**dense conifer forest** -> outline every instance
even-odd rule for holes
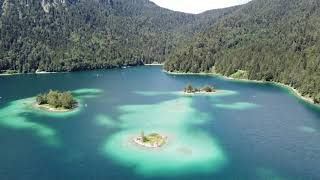
[[[0,71],[7,71],[24,73],[38,71],[74,71],[105,68],[110,68],[156,62],[165,62],[165,69],[169,71],[190,72],[216,72],[228,76],[279,82],[289,85],[297,89],[305,96],[312,97],[316,103],[320,103],[320,0],[254,0],[247,4],[230,8],[209,11],[201,14],[195,15],[172,11],[162,8],[147,0],[0,0]]]
[[[320,103],[320,1],[316,0],[254,0],[228,16],[222,19],[209,29],[195,36],[191,42],[177,49],[170,56],[169,60],[165,65],[165,69],[169,71],[190,72],[211,72],[220,73],[227,76],[242,76],[249,79],[280,82],[291,86],[297,89],[305,96],[313,98],[316,103]]]
[[[109,68],[155,62],[163,62],[175,47],[191,38],[196,33],[215,23],[221,17],[232,12],[234,8],[209,12],[202,15],[194,15],[176,12],[161,8],[147,0],[29,0],[0,0],[1,6],[0,31],[0,70],[14,70],[22,73],[40,71],[72,71],[103,68]]]

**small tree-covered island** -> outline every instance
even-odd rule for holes
[[[159,148],[163,146],[166,142],[167,141],[167,137],[156,133],[152,133],[148,135],[145,135],[144,132],[141,132],[141,135],[138,137],[134,138],[134,142],[139,145],[148,148]]]
[[[40,94],[36,97],[36,102],[34,106],[42,110],[53,112],[68,112],[74,110],[78,105],[78,103],[71,93],[72,92],[63,92],[52,90],[51,89],[48,93]]]
[[[190,84],[186,86],[183,90],[184,93],[187,94],[212,94],[216,92],[215,88],[211,86],[207,85],[201,88],[194,87]]]

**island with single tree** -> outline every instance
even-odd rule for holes
[[[72,92],[63,92],[52,90],[51,89],[48,93],[40,94],[36,97],[36,102],[34,105],[34,107],[42,110],[53,112],[68,112],[74,110],[77,106],[78,108],[78,103],[71,93]]]
[[[189,95],[190,94],[212,94],[216,92],[215,88],[211,86],[207,85],[201,88],[198,88],[194,87],[190,84],[186,86],[183,91],[184,93]]]
[[[144,135],[144,132],[141,132],[141,135],[138,137],[134,138],[134,142],[139,145],[148,148],[159,148],[165,144],[167,140],[167,137],[156,133],[152,133],[148,135]]]

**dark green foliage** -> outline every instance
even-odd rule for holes
[[[204,86],[201,90],[202,91],[210,93],[211,92],[215,92],[215,91],[214,87],[208,85]]]
[[[201,88],[196,88],[194,87],[190,84],[189,84],[184,88],[184,92],[186,93],[190,93],[203,92],[212,93],[210,92],[215,92],[215,89],[211,86],[207,85]]]
[[[194,89],[192,85],[190,84],[188,85],[184,88],[184,92],[189,93],[193,93],[194,91]]]
[[[47,95],[45,94],[40,94],[36,97],[36,101],[39,105],[48,104],[47,97]]]
[[[141,134],[142,142],[147,142],[148,140],[144,133],[144,131],[142,131]]]
[[[45,94],[41,94],[37,96],[36,100],[39,105],[47,104],[55,108],[59,108],[70,109],[74,108],[77,102],[75,100],[70,92],[64,92],[54,91],[50,90],[49,92]]]
[[[166,61],[165,69],[170,71],[193,72],[211,72],[214,66],[215,71],[228,76],[233,75],[240,70],[245,71],[244,77],[250,79],[280,82],[291,86],[299,90],[303,95],[312,97],[316,103],[320,101],[320,0],[254,0],[246,5],[220,10],[209,11],[199,15],[193,15],[170,11],[159,7],[147,0],[69,0],[65,1],[59,0],[0,0],[0,71],[26,73],[38,70],[49,71],[72,71],[119,67],[129,65]]]
[[[200,72],[212,72],[213,68],[216,72],[229,76],[241,70],[247,71],[249,80],[250,79],[281,82],[297,89],[305,96],[313,97],[315,102],[319,102],[320,80],[320,0],[254,0],[222,19],[209,29],[197,35],[191,42],[180,48],[176,49],[165,64],[165,69],[169,71],[191,72],[195,73]]]
[[[212,12],[208,12],[203,15],[193,15],[170,11],[159,7],[147,0],[99,0],[95,1],[89,0],[70,0],[66,1],[58,0],[1,0],[2,5],[0,23],[0,70],[12,69],[22,73],[33,72],[37,70],[48,71],[72,71],[119,67],[129,65],[136,65],[155,62],[163,62],[176,46],[188,40],[197,32],[208,26],[203,24],[214,24],[218,18],[230,13],[232,9],[220,10]]]

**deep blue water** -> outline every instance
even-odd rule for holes
[[[99,180],[112,179],[116,180],[131,179],[263,179],[320,179],[320,108],[307,103],[290,94],[288,90],[269,84],[262,84],[238,82],[210,76],[170,75],[163,73],[160,67],[132,67],[134,68],[67,73],[32,75],[23,75],[0,77],[0,112],[13,102],[34,96],[50,89],[66,90],[89,89],[101,89],[101,93],[95,97],[86,98],[84,102],[87,106],[83,108],[78,113],[64,117],[49,116],[30,112],[25,113],[17,112],[19,117],[25,117],[26,121],[45,126],[55,131],[54,138],[59,141],[58,145],[48,144],[48,138],[37,134],[37,129],[33,126],[20,128],[9,126],[1,121],[14,119],[15,112],[0,116],[0,180],[84,180],[93,179]],[[134,92],[140,91],[147,92],[174,92],[179,91],[190,82],[195,86],[212,85],[219,89],[232,91],[238,93],[233,95],[214,98],[206,96],[193,97],[192,107],[208,115],[209,121],[197,126],[203,131],[215,137],[228,158],[228,162],[218,170],[206,173],[198,172],[175,175],[159,176],[155,173],[152,177],[142,175],[135,171],[134,165],[127,166],[103,155],[100,150],[107,137],[117,132],[119,128],[108,128],[97,125],[95,118],[97,114],[106,114],[117,122],[120,113],[118,107],[125,105],[146,105],[155,104],[175,99],[174,95],[165,93],[152,96],[144,96]],[[215,107],[216,104],[223,104],[228,106],[224,108]],[[241,106],[241,102],[256,106]],[[240,102],[239,106],[235,105]]]

